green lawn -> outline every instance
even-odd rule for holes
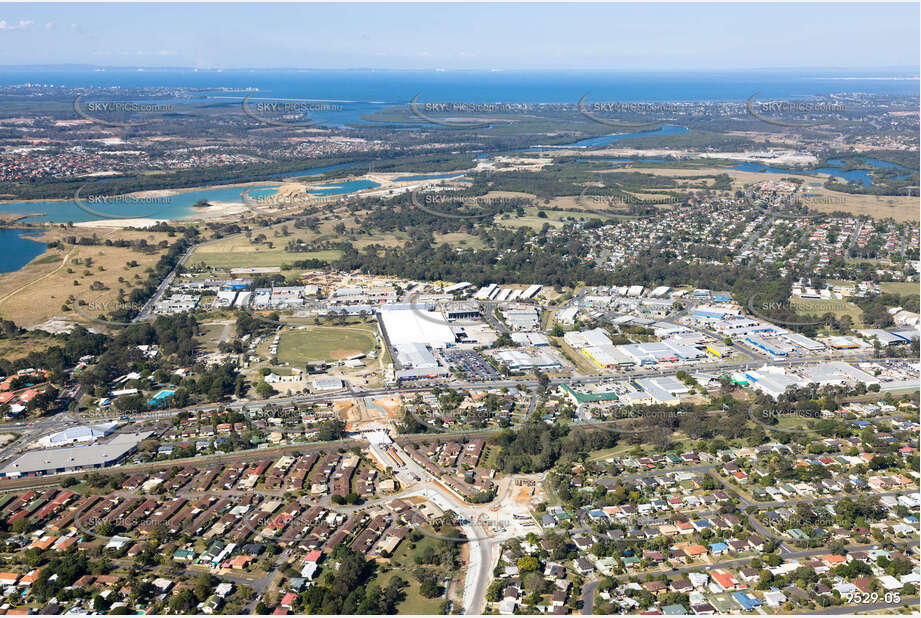
[[[428,599],[422,596],[419,591],[419,583],[408,569],[396,568],[384,573],[379,573],[368,585],[376,584],[382,588],[386,586],[394,576],[398,576],[409,583],[402,590],[405,595],[404,600],[397,605],[398,614],[405,615],[439,615],[443,597]]]
[[[317,259],[332,261],[341,258],[342,252],[337,250],[318,251],[314,252],[294,253],[288,252],[281,249],[273,249],[261,251],[245,251],[231,253],[223,252],[215,252],[199,251],[190,256],[189,265],[196,265],[203,262],[207,267],[224,268],[258,267],[277,266],[284,264],[290,264],[298,260]]]
[[[419,582],[412,572],[420,569],[431,575],[435,575],[438,585],[444,585],[444,577],[449,576],[460,582],[464,581],[464,569],[452,570],[445,567],[428,565],[417,565],[414,557],[428,546],[435,547],[444,541],[423,535],[418,541],[412,542],[410,534],[399,546],[390,561],[387,573],[382,572],[385,565],[381,565],[374,581],[383,587],[397,574],[410,584],[404,588],[405,598],[398,606],[398,613],[415,615],[424,614],[439,614],[443,596],[429,599],[421,595]]]
[[[844,300],[809,299],[795,298],[791,301],[798,315],[823,315],[826,313],[832,313],[835,317],[839,319],[845,315],[849,315],[853,320],[856,325],[862,324],[862,310],[855,305]]]
[[[279,344],[277,358],[283,362],[302,363],[310,361],[323,361],[340,360],[359,353],[368,353],[376,348],[376,341],[369,326],[341,327],[311,326],[306,329],[286,332],[282,334]]]
[[[919,287],[918,283],[912,282],[885,282],[879,284],[881,290],[886,293],[892,293],[902,295],[915,295],[919,293]]]

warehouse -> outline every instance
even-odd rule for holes
[[[731,354],[731,348],[725,345],[713,343],[710,344],[705,348],[711,353],[718,358],[723,358]]]
[[[678,396],[662,386],[661,382],[662,378],[646,378],[634,381],[634,385],[640,388],[651,396],[656,403],[674,405],[680,403]],[[679,384],[687,392],[686,386]]]
[[[820,351],[825,349],[825,345],[814,340],[799,334],[787,332],[780,335],[794,345],[810,351]]]
[[[789,352],[793,351],[792,347],[776,338],[769,339],[761,336],[753,334],[745,337],[745,341],[754,347],[775,356],[787,356]]]
[[[799,378],[781,373],[769,373],[768,370],[763,369],[759,371],[752,371],[744,374],[753,388],[762,392],[775,399],[792,387],[799,386],[801,382]]]
[[[657,358],[644,349],[644,347],[640,344],[629,344],[618,346],[618,349],[629,356],[637,363],[641,365],[651,364],[655,364],[658,362]]]
[[[543,347],[551,345],[549,339],[541,333],[535,332],[516,332],[511,334],[511,338],[513,342],[519,345],[529,347]]]
[[[495,353],[495,358],[507,366],[510,372],[530,371],[536,369],[547,370],[552,371],[561,369],[561,363],[548,353],[543,351],[507,350],[503,350]]]
[[[529,307],[523,308],[511,308],[502,310],[506,322],[511,329],[528,331],[537,329],[539,325],[539,316],[536,309]]]
[[[319,377],[313,380],[313,387],[315,391],[324,391],[339,390],[345,387],[342,379],[334,377]]]
[[[456,303],[449,303],[444,310],[444,316],[449,321],[468,319],[480,319],[480,310],[476,303],[472,302],[458,302]]]
[[[416,342],[418,343],[410,343],[394,345],[395,357],[401,368],[429,369],[438,367],[438,363],[434,356],[425,344]]]
[[[564,340],[567,344],[576,349],[595,346],[608,346],[612,345],[612,341],[604,330],[600,328],[579,332],[569,332],[564,334]]]
[[[379,316],[381,328],[391,346],[398,346],[408,344],[422,343],[434,349],[442,349],[455,343],[456,339],[452,330],[440,313],[408,307],[388,308],[380,311]]]
[[[491,295],[495,292],[497,288],[497,284],[489,284],[479,289],[475,294],[473,298],[480,300],[485,300],[489,299]]]
[[[699,305],[691,314],[691,316],[699,318],[723,320],[731,316],[740,316],[740,310],[706,305]]]
[[[42,447],[53,447],[79,443],[82,442],[93,442],[112,433],[118,426],[117,422],[108,423],[92,426],[80,426],[72,427],[56,433],[43,437],[36,442]]]
[[[520,298],[523,300],[527,300],[532,298],[537,295],[540,290],[542,289],[543,285],[530,285],[525,291],[521,293]]]
[[[151,436],[152,432],[144,432],[119,434],[105,444],[40,450],[27,452],[0,470],[0,477],[15,478],[26,476],[38,476],[105,467],[114,465],[134,450],[139,443]]]
[[[594,362],[598,366],[602,368],[609,369],[631,366],[635,364],[635,359],[622,352],[615,346],[608,344],[609,345],[592,346],[588,346],[581,351]]]
[[[857,349],[863,347],[870,347],[854,337],[848,336],[834,336],[828,338],[827,341],[829,346],[834,349]]]
[[[579,308],[575,306],[571,306],[557,311],[555,317],[556,321],[562,324],[569,325],[573,325],[578,314]]]
[[[863,329],[858,331],[860,335],[870,342],[875,338],[883,346],[888,346],[909,343],[908,339],[895,333],[891,333],[882,329]]]
[[[455,292],[459,292],[473,285],[469,282],[461,282],[456,284],[445,287],[443,291],[448,294],[454,294]]]
[[[880,384],[880,380],[871,375],[844,362],[834,361],[806,368],[802,372],[805,379],[809,382],[815,383],[821,386],[833,386],[862,383],[866,385]]]

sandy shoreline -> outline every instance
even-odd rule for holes
[[[248,211],[249,207],[239,202],[210,202],[211,206],[203,208],[194,208],[192,216],[177,219],[142,218],[112,219],[103,219],[78,222],[74,223],[74,227],[87,228],[125,228],[130,227],[145,228],[153,226],[160,222],[168,223],[178,223],[208,220],[239,214]]]

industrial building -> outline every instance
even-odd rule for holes
[[[769,337],[752,334],[744,337],[744,341],[753,347],[777,357],[784,357],[795,350],[793,346],[778,337]]]
[[[540,347],[549,346],[550,342],[548,337],[540,333],[534,332],[516,332],[511,334],[511,338],[513,342],[519,345],[530,347]]]
[[[800,386],[802,381],[799,377],[783,374],[783,369],[767,367],[755,371],[746,372],[744,375],[747,380],[747,384],[753,388],[762,392],[775,399],[792,387]]]
[[[433,349],[443,349],[455,343],[456,338],[452,330],[440,313],[408,306],[382,308],[379,314],[380,326],[390,344],[394,347],[409,344],[422,343]]]
[[[679,395],[685,395],[689,393],[689,388],[680,381],[673,377],[659,377],[655,378],[645,378],[636,380],[632,383],[650,395],[656,403],[674,405],[680,403]]]
[[[525,307],[521,308],[511,308],[503,309],[503,314],[506,322],[511,329],[526,331],[535,330],[539,327],[539,315],[537,310],[531,307]]]
[[[564,340],[567,344],[576,349],[594,346],[608,346],[612,345],[612,341],[604,330],[600,328],[579,332],[569,332],[564,335]]]
[[[561,324],[568,325],[573,325],[578,314],[579,308],[575,306],[571,306],[558,310],[555,315],[555,320]]]
[[[582,352],[600,368],[611,369],[633,366],[636,362],[636,359],[619,350],[617,346],[609,345],[590,346],[583,348]]]
[[[89,426],[82,426],[72,427],[56,433],[41,438],[36,442],[43,447],[56,447],[85,442],[93,442],[112,433],[118,426],[118,422],[113,422],[104,424]]]
[[[438,362],[432,353],[426,345],[418,342],[409,343],[394,345],[395,357],[401,368],[429,369],[438,367]]]
[[[469,282],[462,282],[445,287],[443,291],[447,294],[453,294],[461,291],[473,285]]]
[[[891,332],[881,329],[862,329],[857,332],[868,341],[875,339],[883,346],[887,347],[893,345],[897,345],[910,343],[910,338],[896,332]]]
[[[457,302],[446,304],[444,311],[444,317],[449,321],[476,319],[480,319],[480,311],[478,305],[474,302]]]
[[[313,389],[317,391],[326,391],[339,390],[345,387],[342,379],[333,377],[318,377],[313,380]]]
[[[516,372],[529,371],[537,369],[548,371],[554,371],[562,369],[561,363],[548,352],[535,350],[516,350],[502,350],[494,354],[496,359],[506,365],[511,372]]]
[[[830,386],[855,385],[860,382],[868,386],[881,383],[879,379],[844,362],[838,361],[833,361],[806,368],[801,371],[806,382],[819,384],[821,386]]]
[[[0,470],[0,477],[15,478],[26,476],[38,476],[107,467],[117,463],[136,448],[139,443],[151,436],[152,432],[143,432],[119,434],[106,443],[98,445],[35,450],[27,452]]]

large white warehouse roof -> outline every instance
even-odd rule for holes
[[[382,324],[391,345],[396,346],[421,343],[437,349],[443,348],[456,341],[455,335],[441,314],[434,312],[417,308],[387,309],[381,308],[380,315]]]

